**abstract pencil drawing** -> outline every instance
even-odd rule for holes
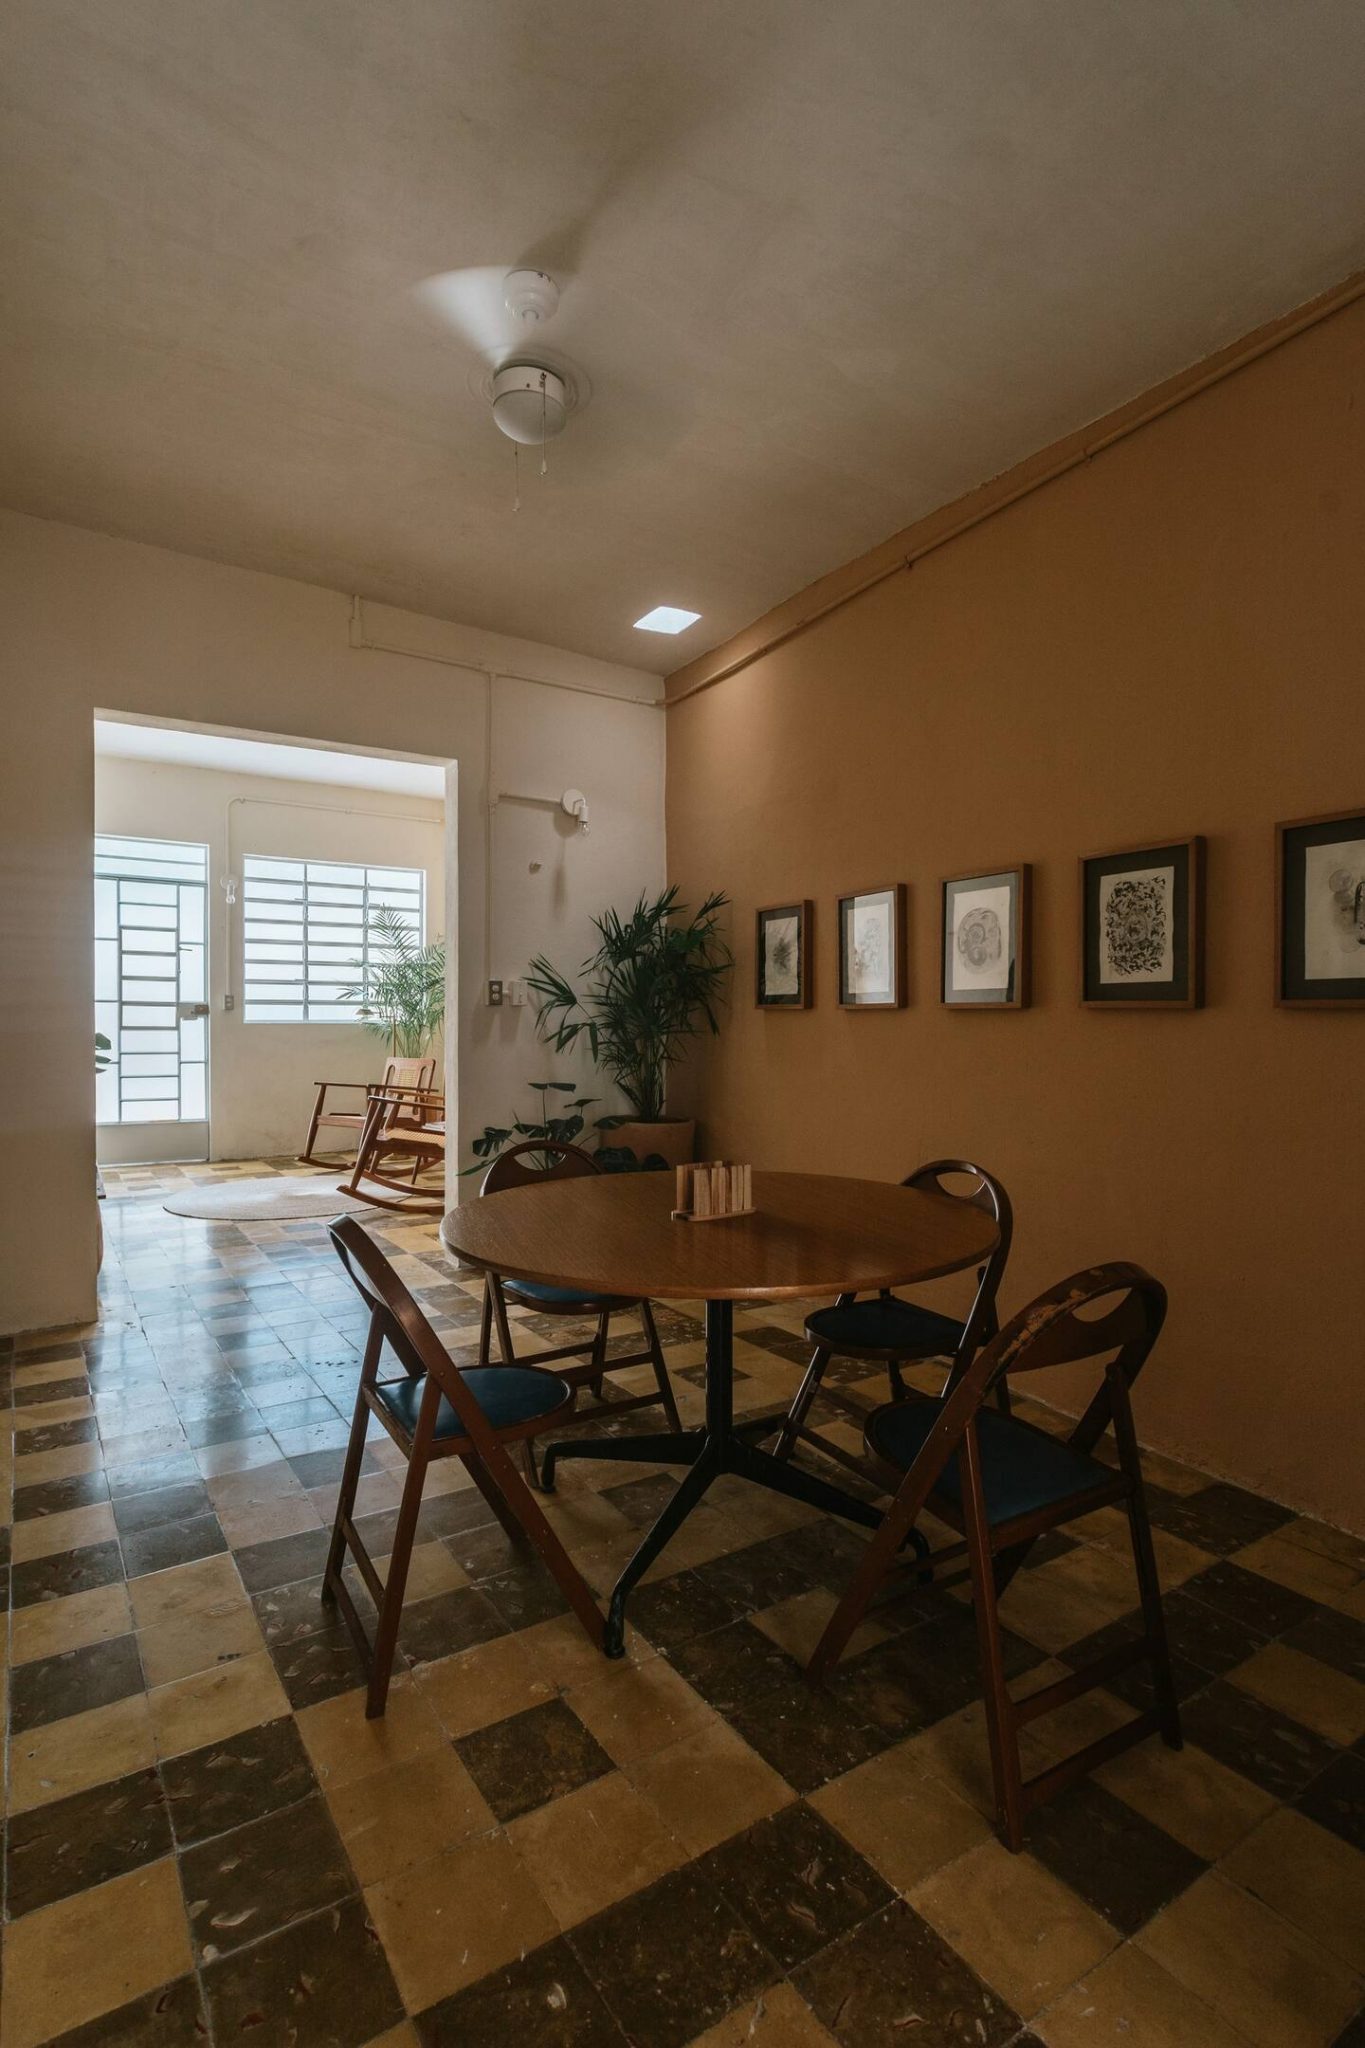
[[[979,973],[1000,960],[1003,954],[1004,940],[1000,918],[990,905],[977,904],[967,908],[958,927],[956,941],[959,954],[968,967]]]
[[[799,935],[797,914],[770,917],[766,923],[764,934],[765,949],[764,980],[765,993],[770,997],[794,997],[799,992]]]
[[[1349,980],[1365,975],[1365,841],[1357,840],[1310,846],[1305,851],[1304,882],[1304,971],[1311,980]]]
[[[1170,980],[1173,960],[1173,870],[1166,867],[1111,875],[1101,879],[1100,893],[1101,981],[1112,982]]]

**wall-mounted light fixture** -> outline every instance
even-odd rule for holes
[[[560,800],[562,810],[569,816],[575,819],[584,835],[589,833],[589,813],[588,800],[582,791],[572,788],[564,790]]]

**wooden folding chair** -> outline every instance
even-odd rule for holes
[[[505,1448],[562,1427],[571,1419],[576,1394],[563,1378],[531,1365],[462,1369],[456,1365],[387,1259],[355,1218],[347,1216],[330,1225],[331,1242],[370,1311],[370,1324],[322,1589],[323,1600],[340,1605],[369,1673],[366,1716],[374,1719],[384,1713],[398,1636],[403,1599],[427,1468],[434,1459],[460,1457],[503,1527],[514,1541],[530,1540],[597,1648],[603,1645],[603,1618],[592,1595]],[[408,1460],[386,1580],[381,1581],[352,1518],[370,1416],[375,1416]],[[370,1643],[342,1573],[348,1549],[379,1611],[375,1639]],[[401,1375],[381,1381],[378,1370],[386,1343],[403,1369]]]
[[[953,1385],[981,1346],[998,1332],[997,1299],[1012,1241],[1012,1206],[1003,1185],[985,1169],[965,1160],[940,1159],[922,1165],[901,1184],[969,1203],[993,1217],[999,1230],[998,1244],[978,1273],[977,1292],[964,1322],[906,1300],[886,1288],[875,1296],[841,1295],[835,1304],[808,1317],[804,1333],[815,1349],[772,1450],[777,1457],[790,1458],[798,1441],[804,1440],[835,1461],[861,1472],[861,1462],[855,1455],[806,1423],[815,1396],[862,1424],[866,1411],[836,1389],[822,1385],[831,1358],[847,1357],[887,1367],[891,1399],[904,1399],[910,1394],[900,1374],[903,1365],[944,1355],[952,1361],[946,1384]],[[1009,1398],[1002,1379],[997,1394],[1003,1406]],[[966,1179],[970,1186],[948,1185]]]
[[[367,1120],[370,1094],[374,1084],[349,1081],[317,1081],[317,1092],[304,1148],[298,1157],[300,1163],[326,1165],[334,1163],[331,1159],[315,1157],[315,1147],[320,1129],[345,1130],[358,1142]],[[391,1058],[387,1060],[378,1086],[380,1090],[407,1089],[428,1090],[435,1084],[436,1058]],[[327,1098],[331,1090],[364,1090],[366,1099],[362,1106],[341,1110],[328,1107]]]
[[[529,1362],[545,1365],[576,1358],[586,1362],[566,1369],[563,1376],[574,1387],[586,1385],[604,1405],[600,1412],[613,1416],[661,1403],[673,1432],[681,1425],[650,1302],[632,1297],[585,1295],[574,1290],[493,1275],[486,1275],[479,1352],[480,1365],[490,1363],[493,1328],[497,1330],[500,1357],[506,1364],[516,1362],[507,1310],[509,1302],[549,1317],[592,1318],[596,1325],[593,1338],[529,1354]],[[592,1156],[570,1143],[532,1139],[507,1149],[490,1165],[481,1185],[481,1196],[547,1181],[600,1173]],[[612,1317],[625,1312],[638,1312],[643,1326],[645,1349],[608,1360],[606,1354]],[[607,1374],[642,1364],[652,1366],[656,1390],[605,1402],[604,1383]],[[526,1451],[528,1469],[534,1477],[534,1456],[529,1444]],[[576,1419],[591,1420],[592,1411]]]
[[[339,1191],[378,1208],[425,1216],[445,1213],[444,1185],[422,1187],[418,1176],[444,1160],[446,1151],[444,1096],[433,1090],[395,1088],[370,1090],[366,1119],[350,1174],[338,1186]],[[407,1162],[408,1178],[398,1176],[398,1162]]]
[[[1166,1312],[1165,1288],[1136,1265],[1117,1263],[1084,1270],[1040,1296],[987,1345],[940,1398],[915,1397],[878,1408],[865,1421],[865,1445],[895,1487],[893,1501],[810,1659],[809,1675],[820,1679],[836,1664],[878,1587],[925,1509],[964,1537],[928,1554],[930,1570],[967,1558],[946,1585],[970,1575],[983,1669],[986,1711],[999,1821],[1008,1848],[1020,1850],[1026,1813],[1092,1768],[1156,1731],[1174,1749],[1182,1743],[1129,1389],[1160,1332]],[[1121,1503],[1127,1512],[1144,1632],[1138,1641],[1118,1648],[1016,1702],[1007,1688],[997,1602],[1039,1535],[1111,1503]],[[1156,1704],[1027,1781],[1022,1776],[1018,1731],[1039,1716],[1098,1687],[1142,1659],[1151,1664]],[[1107,1359],[1100,1387],[1065,1440],[983,1404],[1002,1377],[1102,1357]],[[1092,1454],[1111,1425],[1118,1459],[1117,1471]]]

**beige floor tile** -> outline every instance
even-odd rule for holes
[[[557,1922],[504,1834],[492,1833],[461,1844],[366,1891],[366,1901],[408,2010],[417,2012],[555,1936]]]
[[[98,1444],[78,1444],[15,1457],[13,1470],[15,1487],[45,1484],[65,1478],[84,1475],[98,1470],[103,1462]]]
[[[221,1554],[138,1578],[128,1583],[136,1628],[144,1630],[191,1616],[212,1612],[227,1604],[245,1604],[248,1599],[231,1555]]]
[[[687,1860],[687,1849],[664,1825],[656,1809],[617,1771],[510,1822],[506,1833],[561,1927],[566,1930],[658,1878]]]
[[[1289,1808],[1280,1808],[1222,1860],[1221,1871],[1360,1974],[1365,1976],[1365,1857],[1346,1842]]]
[[[906,1741],[810,1794],[810,1802],[898,1891],[907,1891],[974,1847],[993,1838],[988,1819],[925,1769]]]
[[[206,1488],[216,1513],[244,1514],[253,1509],[266,1507],[283,1499],[306,1499],[305,1490],[292,1468],[277,1450],[270,1462],[228,1472],[206,1480]]]
[[[1095,1780],[1204,1859],[1216,1860],[1241,1840],[1276,1806],[1273,1797],[1192,1743],[1175,1753],[1156,1739],[1139,1745],[1095,1771]]]
[[[1360,1574],[1365,1574],[1365,1539],[1308,1517],[1301,1517],[1283,1525],[1276,1533],[1281,1541],[1297,1544],[1345,1564]]]
[[[32,1430],[89,1418],[95,1413],[89,1398],[78,1396],[64,1399],[30,1404],[14,1410],[12,1424],[20,1448],[23,1437]]]
[[[15,1367],[13,1381],[16,1387],[26,1387],[49,1384],[85,1374],[86,1366],[83,1353],[77,1347],[64,1358],[46,1361],[32,1365]]]
[[[1128,1518],[1120,1506],[1109,1505],[1068,1526],[1066,1533],[1080,1538],[1084,1543],[1100,1547],[1126,1562],[1135,1600],[1136,1586],[1132,1576],[1132,1553]],[[1160,1582],[1165,1590],[1173,1589],[1217,1561],[1210,1553],[1160,1528],[1153,1527],[1151,1533]]]
[[[387,2031],[367,2044],[367,2048],[421,2048],[420,2040],[411,2022],[405,2022]]]
[[[207,1744],[288,1713],[288,1703],[268,1654],[263,1651],[157,1688],[147,1695],[158,1752],[164,1759]]]
[[[417,1677],[419,1689],[453,1739],[554,1697],[557,1685],[543,1674],[524,1647],[524,1632],[494,1639],[469,1650],[418,1667]]]
[[[1259,2048],[1326,2048],[1365,1997],[1365,1983],[1315,1942],[1217,1873],[1211,1870],[1138,1934],[1136,1943],[1163,1968]]]
[[[905,1746],[910,1758],[993,1822],[996,1808],[984,1709],[978,1701],[956,1714],[945,1718],[923,1734],[910,1739]]]
[[[659,1812],[665,1825],[694,1857],[790,1802],[795,1795],[785,1781],[737,1735],[719,1720],[683,1740],[626,1766],[626,1776]]]
[[[219,1518],[225,1537],[235,1550],[304,1533],[324,1526],[315,1506],[307,1495],[301,1493],[297,1498],[283,1495],[264,1504],[246,1509],[224,1509],[219,1511]]]
[[[1093,1970],[1033,2022],[1033,2031],[1050,2048],[1245,2048],[1246,2036],[1235,2032],[1141,1950],[1125,1944]]]
[[[325,1788],[334,1819],[362,1887],[387,1879],[415,1863],[426,1862],[473,1833],[487,1831],[495,1825],[494,1817],[453,1748],[428,1748],[402,1762],[343,1783],[327,1782]]]
[[[147,1687],[156,1688],[236,1659],[264,1652],[265,1643],[250,1604],[241,1599],[222,1602],[202,1613],[186,1615],[158,1624],[139,1633],[139,1647]]]
[[[988,1841],[967,1852],[910,1892],[910,1904],[948,1940],[955,1950],[1025,2018],[1029,2018],[1116,1946],[1119,1938],[1114,1929],[1030,1855],[1009,1853],[998,1841]]]
[[[687,2048],[836,2048],[835,2037],[828,2032],[790,1984],[781,1980],[757,1999],[741,2007],[689,2044]]]
[[[1052,1569],[1050,1565],[1020,1573],[1008,1589],[1000,1606],[1001,1617],[1007,1626],[1044,1650],[1057,1651],[1108,1625],[1136,1603],[1130,1596],[1126,1605],[1112,1598],[1102,1599],[1081,1585],[1043,1576]],[[965,1585],[958,1593],[965,1603],[971,1596]],[[1069,1557],[1053,1561],[1067,1564]]]
[[[27,1810],[151,1766],[156,1754],[147,1696],[143,1693],[12,1736],[9,1765],[9,1811]]]
[[[623,1662],[603,1671],[598,1658],[599,1674],[569,1690],[569,1698],[574,1710],[614,1762],[621,1766],[652,1754],[715,1722],[715,1714],[664,1658],[650,1657],[638,1666]]]
[[[16,1666],[127,1633],[133,1625],[126,1588],[121,1582],[47,1602],[36,1602],[12,1612],[10,1663]]]
[[[426,1543],[416,1544],[410,1554],[408,1576],[405,1589],[405,1603],[432,1597],[440,1593],[458,1589],[469,1584],[469,1576],[440,1541],[434,1540]],[[373,1559],[381,1578],[387,1582],[391,1556],[386,1553]]]
[[[1286,1540],[1278,1531],[1233,1554],[1233,1562],[1327,1605],[1340,1606],[1358,1586],[1359,1574],[1351,1565],[1298,1542]]]
[[[200,1472],[206,1480],[274,1462],[280,1458],[279,1447],[268,1433],[227,1443],[205,1446],[193,1451],[193,1457]]]
[[[365,1719],[365,1690],[354,1690],[298,1711],[294,1719],[323,1789],[329,1793],[378,1772],[387,1772],[415,1757],[443,1747],[447,1738],[425,1693],[409,1676],[398,1676],[391,1685],[385,1714],[377,1720]]]
[[[524,1646],[539,1676],[554,1686],[568,1689],[612,1675],[618,1667],[592,1643],[578,1619],[565,1613],[518,1632],[518,1640]],[[629,1625],[626,1631],[624,1664],[635,1665],[655,1654],[643,1637]]]
[[[752,1615],[752,1623],[802,1665],[808,1661],[838,1603],[838,1596],[822,1588],[814,1588]],[[890,1632],[875,1621],[865,1620],[855,1629],[843,1654],[851,1657],[889,1638]]]
[[[1274,1642],[1226,1675],[1234,1684],[1334,1742],[1349,1747],[1365,1734],[1365,1684],[1283,1643]]]
[[[175,1864],[168,1858],[29,1914],[8,1928],[5,1937],[5,1988],[1,2048],[31,2048],[186,1972],[191,1966],[189,1932]]]

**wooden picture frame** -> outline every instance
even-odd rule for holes
[[[841,1008],[855,1010],[904,1008],[908,999],[907,914],[907,885],[899,884],[850,892],[837,897],[838,1002]]]
[[[1081,1004],[1085,1007],[1119,1010],[1187,1010],[1201,1007],[1204,999],[1203,953],[1205,842],[1199,835],[1080,857]]]
[[[940,1003],[954,1009],[995,1009],[1018,1010],[1028,1006],[1031,997],[1032,867],[1026,863],[1000,869],[979,870],[944,878],[940,881]]]
[[[763,1010],[810,1009],[813,999],[813,902],[809,899],[799,899],[789,903],[760,907],[755,914],[755,1004]],[[786,946],[794,948],[794,957],[789,963],[783,954]]]
[[[1279,1007],[1330,1010],[1365,1009],[1365,808],[1281,822],[1275,828],[1275,1002]]]

